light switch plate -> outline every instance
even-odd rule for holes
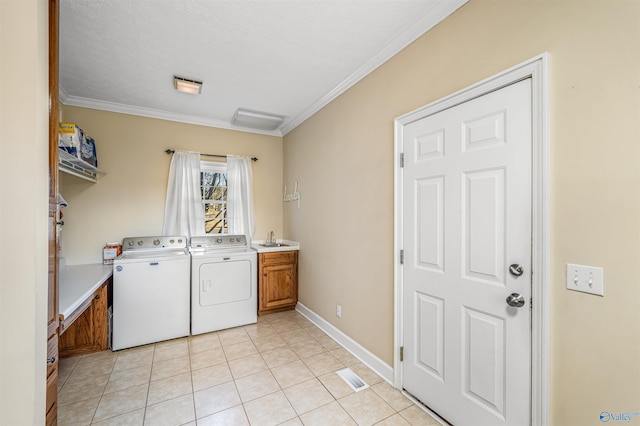
[[[604,273],[603,268],[580,265],[572,264],[567,264],[567,271],[566,275],[567,279],[567,289],[603,296],[604,296]]]

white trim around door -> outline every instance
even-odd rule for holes
[[[400,360],[400,349],[403,345],[402,294],[403,280],[400,253],[403,247],[402,234],[402,184],[401,153],[403,129],[406,124],[439,112],[527,78],[532,79],[532,127],[533,145],[532,160],[532,279],[531,384],[531,425],[548,425],[549,417],[549,353],[550,305],[549,301],[550,249],[549,134],[548,54],[544,53],[520,64],[442,99],[399,117],[395,120],[394,213],[394,293],[395,297],[394,310],[395,329],[394,346],[394,386],[402,391],[402,364]]]

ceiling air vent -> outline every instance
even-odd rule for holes
[[[272,131],[277,129],[284,121],[284,117],[276,115],[244,109],[241,108],[236,111],[232,119],[231,123],[236,126],[246,127],[263,130]]]

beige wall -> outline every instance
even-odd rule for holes
[[[473,0],[284,138],[285,184],[298,179],[302,200],[300,210],[291,203],[285,206],[285,236],[301,242],[299,300],[392,366],[393,358],[393,119],[544,52],[550,52],[551,164],[551,404],[550,420],[553,425],[599,425],[599,412],[640,411],[640,316],[638,312],[640,264],[640,96],[640,3],[636,1],[553,1]],[[599,266],[605,268],[605,298],[565,290],[565,266],[567,262]],[[342,304],[342,319],[335,317],[336,304]]]
[[[48,150],[48,79],[47,2],[43,0],[0,1],[0,241],[2,245],[0,249],[0,425],[44,425],[45,407],[45,383],[47,287]],[[29,84],[19,84],[20,80]]]
[[[277,235],[282,235],[283,227],[282,195],[283,143],[282,138],[214,128],[75,107],[63,106],[63,119],[77,124],[96,140],[99,168],[107,173],[96,184],[61,172],[60,192],[70,205],[64,211],[65,224],[62,233],[62,254],[68,265],[101,262],[103,245],[107,242],[120,241],[125,237],[162,234],[166,189],[171,156],[163,152],[168,148],[219,154],[230,154],[256,156],[259,160],[253,163],[256,216],[256,239],[263,239],[272,228]]]
[[[297,179],[303,196],[300,209],[287,202],[285,212],[285,237],[301,240],[300,300],[390,364],[392,360],[393,306],[392,280],[393,118],[547,50],[551,53],[552,275],[551,423],[555,425],[596,425],[599,411],[640,411],[640,319],[637,308],[640,292],[637,280],[640,271],[639,184],[639,18],[638,1],[473,1],[290,134],[284,142],[285,181],[289,186]],[[0,7],[0,241],[14,241],[0,251],[0,424],[44,423],[44,368],[46,329],[46,20],[47,6],[44,0],[1,1]],[[77,183],[78,205],[92,201],[98,210],[109,202],[88,192],[110,194],[122,208],[96,213],[100,219],[89,231],[91,259],[99,259],[102,243],[123,236],[131,209],[121,202],[132,200],[116,187],[130,184],[132,176],[144,182],[143,174],[123,171],[117,155],[101,145],[122,140],[102,137],[116,133],[117,129],[100,130],[103,119],[86,110],[93,118],[83,126],[98,139],[101,166],[110,173],[104,179],[123,174],[123,179],[112,184],[107,180],[84,188]],[[567,261],[605,267],[605,298],[564,291],[564,266]],[[147,163],[162,163],[162,143],[153,153],[131,151]],[[258,228],[257,236],[278,225],[267,218]],[[152,195],[138,194],[140,198],[157,202],[160,190],[153,184]],[[144,225],[136,212],[138,226],[158,229],[162,220],[153,214],[154,225]],[[192,149],[191,144],[172,137],[171,147]],[[335,321],[335,303],[343,304],[343,320]],[[30,87],[14,85],[19,78],[34,83]],[[277,205],[281,205],[281,185],[277,185]],[[73,219],[72,205],[65,218]],[[252,149],[242,153],[262,156]],[[126,225],[117,230],[111,223]],[[168,159],[159,168],[167,170]]]

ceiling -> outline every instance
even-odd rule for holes
[[[230,129],[283,136],[461,6],[466,0],[71,0],[60,0],[60,100],[64,104]],[[284,116],[284,123],[273,132],[232,125],[231,119],[238,108]],[[173,86],[173,75],[204,82],[201,95],[191,95],[176,91]]]

